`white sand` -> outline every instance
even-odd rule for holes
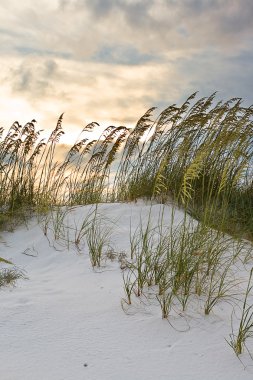
[[[16,288],[7,288],[0,290],[0,335],[1,339],[0,372],[1,380],[173,380],[245,380],[253,378],[253,362],[246,353],[241,356],[244,365],[240,362],[225,340],[231,332],[230,320],[232,307],[224,302],[217,305],[209,316],[205,317],[203,311],[196,303],[184,313],[175,313],[167,320],[162,320],[159,305],[154,299],[140,301],[135,299],[134,304],[126,313],[122,310],[121,300],[124,295],[121,272],[118,262],[107,261],[105,268],[98,272],[92,271],[86,244],[79,255],[72,245],[69,250],[58,244],[59,251],[50,246],[39,225],[33,220],[28,228],[20,227],[13,233],[3,233],[2,237],[6,244],[0,244],[0,256],[11,260],[19,267],[25,270],[28,280],[18,280]],[[114,222],[112,240],[116,251],[129,251],[130,218],[133,230],[139,224],[141,214],[144,221],[149,212],[149,206],[139,204],[111,204],[99,206],[99,210],[110,220]],[[89,208],[88,206],[75,209],[69,217],[70,222],[74,219],[80,222]],[[153,219],[155,224],[161,206],[154,206]],[[165,218],[169,224],[171,212],[170,207],[166,207]],[[177,211],[176,220],[180,220],[183,214]],[[245,271],[245,279],[249,274]]]

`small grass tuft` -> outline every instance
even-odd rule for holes
[[[25,277],[24,272],[16,268],[4,268],[0,269],[0,288],[2,287],[11,286],[15,286],[17,280],[20,279],[24,279]]]

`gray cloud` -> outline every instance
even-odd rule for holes
[[[17,68],[11,70],[11,77],[13,90],[16,92],[21,92],[24,96],[27,95],[32,97],[35,96],[45,96],[52,85],[52,81],[56,75],[58,67],[55,61],[51,59],[47,59],[40,63],[28,60],[26,60],[20,64]]]
[[[182,75],[181,79],[185,82],[185,86],[190,94],[198,89],[200,96],[207,96],[216,91],[218,92],[218,98],[227,99],[234,97],[241,97],[245,100],[247,105],[253,103],[252,93],[253,83],[252,71],[253,51],[246,51],[235,55],[231,54],[224,55],[219,51],[215,50],[211,51],[203,51],[193,56],[182,58],[178,61],[177,66],[178,71]],[[182,96],[180,100],[184,100]]]
[[[253,15],[253,2],[250,0],[241,1],[235,0],[184,0],[180,1],[172,0],[143,0],[145,1],[135,0],[130,1],[122,0],[95,0],[91,1],[87,0],[77,0],[74,2],[76,9],[80,10],[85,8],[90,10],[94,18],[104,18],[114,14],[116,20],[121,13],[124,21],[132,27],[138,29],[145,26],[151,28],[151,33],[158,33],[163,29],[172,29],[188,23],[190,30],[192,22],[196,23],[199,28],[198,33],[201,34],[205,30],[210,30],[214,31],[216,36],[220,32],[232,34],[234,35],[250,28]],[[160,17],[156,17],[158,13]]]
[[[76,6],[77,8],[87,6],[92,11],[96,18],[97,17],[106,17],[113,9],[118,8],[120,2],[118,1],[113,2],[110,0],[94,0],[91,2],[82,1],[78,0],[76,3]]]
[[[144,54],[153,54],[153,61],[162,56],[181,51],[188,52],[198,49],[204,49],[208,46],[220,49],[232,50],[241,48],[242,41],[252,38],[253,31],[251,26],[253,15],[253,2],[249,0],[240,1],[236,0],[184,0],[180,1],[170,0],[81,0],[52,0],[42,0],[43,12],[31,1],[27,3],[31,6],[21,7],[13,7],[18,0],[12,0],[0,9],[0,19],[2,31],[0,29],[0,44],[5,52],[33,54],[50,55],[71,59],[91,60],[98,57],[100,52],[106,48],[111,50],[120,48],[126,51],[130,46],[136,50],[135,60],[138,54],[142,64]],[[116,58],[114,62],[118,64],[117,53],[110,53],[110,59]],[[8,14],[11,20],[3,16],[5,7],[9,7]],[[101,61],[109,56],[100,54]],[[125,61],[128,62],[132,58],[130,53]],[[13,35],[13,25],[15,25],[15,35]]]
[[[252,33],[253,29],[252,27],[253,11],[253,2],[250,0],[238,1],[232,0],[230,7],[227,8],[227,12],[224,11],[222,17],[220,17],[220,31],[226,33],[230,33],[234,35],[238,33],[246,32],[248,31]]]
[[[93,61],[102,62],[110,64],[117,64],[134,65],[138,65],[149,62],[153,62],[154,58],[151,54],[143,54],[139,52],[135,47],[130,45],[120,46],[106,46],[106,45],[96,52],[92,58]],[[156,61],[159,59],[156,57]]]

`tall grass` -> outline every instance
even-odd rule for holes
[[[4,226],[8,217],[21,211],[34,210],[41,213],[46,212],[53,206],[96,203],[106,199],[108,190],[106,188],[111,164],[120,144],[123,140],[127,130],[125,127],[108,127],[102,134],[98,140],[94,140],[82,137],[85,133],[87,135],[99,124],[91,123],[82,130],[79,140],[66,152],[65,158],[61,161],[57,161],[57,146],[63,133],[62,126],[62,114],[54,129],[47,140],[41,137],[42,130],[35,130],[35,121],[28,123],[23,127],[16,121],[6,133],[1,129],[0,134],[1,138],[0,143],[0,202],[1,216],[0,223]]]
[[[180,107],[171,106],[164,110],[154,122],[150,120],[152,109],[147,112],[130,134],[125,145],[115,182],[115,190],[120,198],[133,200],[141,196],[145,196],[151,198],[157,195],[164,200],[173,198],[179,205],[184,205],[195,217],[212,226],[237,235],[242,234],[248,238],[253,239],[253,184],[252,180],[253,128],[253,109],[242,107],[240,99],[232,99],[226,102],[219,102],[213,106],[215,94],[199,100],[191,106],[191,101],[195,98],[195,93]],[[141,140],[143,133],[149,131],[149,138]]]
[[[62,128],[63,114],[59,119],[55,128],[47,139],[41,137],[43,131],[37,130],[34,120],[22,126],[16,121],[7,132],[0,130],[0,192],[1,224],[6,223],[3,214],[7,217],[19,211],[31,209],[42,213],[53,205],[70,205],[96,203],[103,201],[131,201],[141,197],[158,198],[163,202],[173,199],[177,204],[185,207],[194,217],[208,225],[235,235],[253,239],[253,182],[252,178],[253,162],[253,107],[243,107],[241,99],[215,102],[215,95],[194,101],[196,94],[192,94],[181,106],[171,105],[154,118],[155,108],[149,109],[132,128],[108,126],[97,140],[92,139],[92,132],[99,126],[94,121],[84,128],[75,144],[70,147],[63,160],[57,161],[57,147],[64,132]]]

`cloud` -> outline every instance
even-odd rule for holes
[[[3,67],[0,78],[5,99],[2,104],[0,116],[0,124],[10,125],[16,119],[23,123],[34,117],[42,127],[54,125],[59,115],[65,111],[64,121],[69,129],[76,130],[81,128],[90,121],[97,121],[103,125],[110,124],[134,124],[145,111],[155,103],[154,99],[158,99],[163,92],[169,77],[172,88],[166,97],[168,102],[177,97],[176,74],[171,67],[161,64],[154,67],[152,63],[132,66],[121,64],[114,65],[101,63],[72,61],[63,59],[41,59],[41,57],[24,58],[3,60]],[[14,101],[21,106],[14,107]],[[11,106],[9,108],[7,98]],[[29,112],[33,109],[34,113]]]
[[[138,51],[135,47],[129,45],[123,46],[108,46],[104,45],[100,50],[96,52],[92,58],[96,62],[102,62],[112,64],[120,64],[133,65],[142,64],[153,61],[154,57],[150,54],[143,54]],[[156,56],[156,61],[158,60]]]
[[[126,1],[120,0],[113,1],[105,0],[95,0],[91,1],[83,0],[77,0],[72,3],[77,12],[85,11],[86,16],[88,10],[93,22],[99,24],[99,28],[104,30],[105,41],[108,35],[113,38],[112,43],[116,43],[120,40],[125,42],[131,40],[136,48],[143,52],[148,50],[154,52],[160,50],[160,54],[171,50],[180,49],[204,48],[209,45],[218,48],[226,47],[232,49],[240,42],[241,37],[246,34],[251,35],[252,31],[250,25],[253,14],[253,3],[249,0],[243,2],[239,2],[235,0],[181,0],[183,1],[167,0]],[[185,33],[180,33],[183,29]]]
[[[91,0],[41,0],[40,8],[31,0],[26,0],[25,5],[21,4],[16,0],[4,1],[0,6],[0,19],[1,23],[0,38],[0,43],[5,52],[35,54],[52,54],[56,57],[62,57],[77,60],[92,60],[100,57],[101,61],[109,58],[100,52],[106,49],[111,51],[121,49],[124,54],[131,59],[129,48],[136,50],[135,58],[139,57],[141,64],[143,55],[153,54],[153,60],[159,59],[163,55],[182,51],[189,52],[193,49],[204,49],[208,46],[217,49],[232,50],[241,46],[242,40],[251,38],[252,34],[251,22],[253,14],[253,2],[249,0],[241,2],[234,0],[184,0],[180,1],[170,0]],[[116,54],[110,54],[110,60],[115,56],[115,63],[119,62]]]
[[[37,97],[46,96],[51,87],[51,83],[57,73],[57,69],[58,67],[56,63],[53,59],[46,59],[42,62],[32,58],[28,58],[30,59],[26,59],[15,68],[9,71],[9,75],[6,79],[12,83],[12,88],[14,92],[21,93],[25,96]]]
[[[181,81],[185,83],[185,87],[188,89],[189,93],[198,90],[200,96],[207,96],[214,92],[218,91],[217,98],[225,100],[234,97],[241,97],[245,101],[245,105],[249,105],[253,103],[252,93],[253,83],[252,72],[253,50],[248,50],[237,53],[222,54],[222,52],[215,50],[210,51],[203,51],[188,57],[182,57],[177,63],[177,67],[178,73],[181,73]]]
[[[182,102],[190,93],[200,90],[200,96],[208,95],[212,92],[218,90],[223,98],[241,96],[252,103],[253,35],[251,23],[253,12],[253,1],[247,0],[181,0],[40,0],[40,6],[31,0],[2,0],[0,6],[0,40],[1,62],[0,82],[3,96],[0,97],[0,123],[10,124],[15,119],[22,121],[25,117],[38,119],[45,127],[54,125],[58,116],[65,111],[64,121],[70,129],[74,130],[93,120],[102,123],[132,124],[151,106],[166,107],[169,103]]]

